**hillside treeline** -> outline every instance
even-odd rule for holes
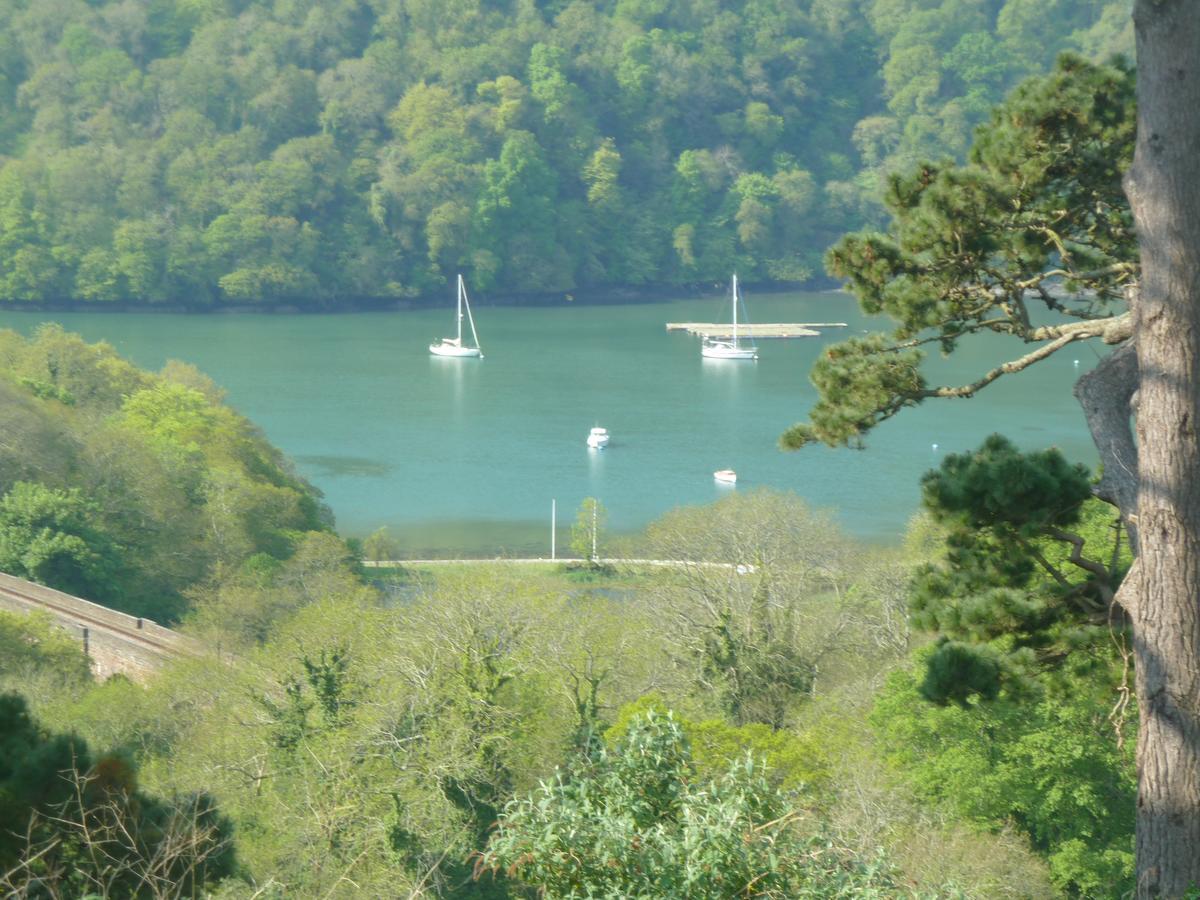
[[[167,622],[177,620],[201,589],[246,572],[262,583],[325,554],[345,556],[345,546],[329,532],[333,521],[318,492],[295,474],[290,464],[249,421],[222,403],[223,392],[192,366],[172,361],[158,376],[134,367],[106,344],[90,344],[54,325],[45,325],[30,339],[0,330],[0,570],[136,614]]]
[[[1064,48],[1098,58],[1131,46],[1124,0],[736,0],[189,0],[0,0],[0,300],[108,302],[205,306],[282,301],[333,306],[363,297],[408,297],[440,290],[457,270],[480,289],[519,292],[724,280],[735,267],[747,280],[802,281],[820,273],[820,255],[838,234],[878,219],[878,176],[921,157],[962,156],[973,128],[1016,80],[1046,68]]]

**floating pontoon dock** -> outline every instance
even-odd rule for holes
[[[738,333],[740,337],[761,339],[774,338],[796,338],[818,336],[821,328],[846,328],[848,323],[836,323],[754,324],[738,323]],[[732,326],[728,323],[711,323],[683,322],[683,323],[666,323],[666,331],[685,331],[691,334],[709,338],[728,339],[733,337]]]

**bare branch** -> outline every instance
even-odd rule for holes
[[[1106,344],[1116,344],[1124,341],[1132,336],[1134,323],[1132,311],[1128,310],[1119,315],[1080,322],[1043,326],[1030,331],[1027,340],[1032,341],[1040,341],[1070,336],[1074,339],[1100,337]]]
[[[1076,272],[1066,268],[1051,269],[1037,274],[1025,280],[1020,280],[1015,283],[1020,290],[1027,290],[1042,286],[1045,282],[1053,278],[1063,278],[1075,281],[1090,281],[1115,275],[1123,275],[1133,276],[1138,269],[1133,262],[1120,262],[1099,269],[1080,272]]]
[[[1080,328],[1063,334],[1032,352],[1015,360],[1006,362],[994,368],[972,383],[955,387],[941,387],[923,390],[917,394],[917,398],[968,398],[974,396],[977,392],[1004,375],[1018,372],[1050,356],[1072,342],[1098,336],[1095,331],[1085,328]],[[1087,326],[1094,323],[1079,323]]]
[[[1071,583],[1059,569],[1051,564],[1035,545],[1028,541],[1017,536],[1018,541],[1024,550],[1032,556],[1054,580],[1061,588],[1068,589],[1072,587]]]
[[[1001,333],[1012,333],[1012,322],[1007,318],[982,320],[971,327],[965,327],[955,332],[937,334],[921,338],[916,338],[891,346],[889,350],[898,350],[909,349],[946,340],[954,340],[981,331],[988,330]]]

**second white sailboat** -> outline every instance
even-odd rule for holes
[[[732,340],[718,340],[706,337],[702,345],[702,356],[706,358],[742,360],[754,360],[758,358],[757,350],[752,341],[749,346],[743,346],[739,343],[738,322],[739,293],[737,276],[735,273],[732,277],[731,291],[732,309]]]

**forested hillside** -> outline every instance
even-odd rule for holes
[[[333,306],[363,297],[407,297],[439,290],[456,270],[481,289],[526,292],[723,280],[735,266],[747,280],[802,281],[820,273],[820,255],[840,233],[875,220],[878,175],[922,156],[962,156],[974,127],[1017,79],[1046,69],[1063,48],[1097,58],[1131,47],[1126,0],[602,0],[46,0],[0,0],[0,300],[211,306],[282,301]]]
[[[332,516],[320,501],[320,493],[293,473],[289,462],[246,419],[222,403],[223,393],[194,367],[173,361],[159,376],[137,369],[104,343],[91,345],[53,325],[46,325],[29,341],[10,331],[0,331],[0,571],[30,579],[135,614],[169,622],[178,619],[205,586],[251,573],[256,583],[267,583],[325,553],[346,555],[345,546],[331,534]]]

